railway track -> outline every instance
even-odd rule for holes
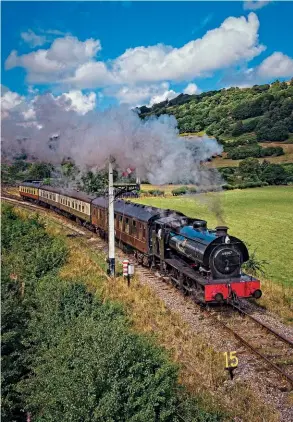
[[[230,304],[229,306],[214,308],[201,307],[201,309],[207,317],[211,318],[223,327],[227,331],[231,334],[244,346],[265,363],[265,367],[269,367],[277,373],[293,388],[293,339],[287,338],[250,314],[236,304]],[[15,196],[8,196],[6,192],[1,198],[13,204],[36,211],[41,211],[58,215],[54,212],[36,205],[25,202]],[[137,268],[137,273],[151,280],[163,277],[161,275],[148,268],[138,265]],[[60,224],[81,235],[85,236],[87,229],[76,227],[74,221],[66,222],[62,221],[64,217],[60,216],[59,223]],[[170,292],[174,291],[174,286],[166,281],[166,276],[162,282],[162,289]],[[125,252],[121,252],[125,257]]]
[[[233,334],[236,339],[243,345],[250,350],[276,372],[280,374],[290,385],[293,389],[293,343],[292,339],[287,338],[250,314],[237,305],[231,304],[216,310],[214,309],[209,311],[209,315],[214,319],[229,332]]]

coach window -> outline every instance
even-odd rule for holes
[[[132,222],[132,233],[135,234],[137,233],[136,225],[136,221],[134,219]]]
[[[84,212],[84,205],[82,205],[82,212]]]
[[[129,234],[129,218],[125,218],[125,232]]]
[[[144,225],[143,226],[143,233],[142,231],[143,235],[143,239],[146,239],[146,229]]]

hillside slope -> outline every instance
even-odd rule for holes
[[[224,141],[239,141],[238,144],[250,142],[265,142],[284,141],[293,139],[293,77],[289,83],[276,81],[271,84],[257,85],[250,88],[242,88],[234,87],[217,91],[211,91],[196,95],[181,94],[174,99],[156,104],[149,108],[143,105],[140,109],[141,117],[146,118],[152,115],[170,114],[176,117],[180,133],[185,133],[205,131],[208,135],[212,135]]]

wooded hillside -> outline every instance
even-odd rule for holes
[[[208,134],[225,140],[237,137],[243,136],[253,142],[258,141],[284,141],[293,136],[293,77],[289,83],[276,81],[271,84],[257,85],[250,88],[243,88],[233,87],[216,91],[205,92],[198,95],[181,94],[170,101],[166,100],[151,107],[142,106],[140,110],[142,119],[152,115],[170,114],[176,117],[180,133],[188,133],[204,131]]]

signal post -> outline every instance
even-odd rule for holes
[[[110,156],[109,161],[109,169],[108,200],[108,273],[111,277],[115,277],[115,242],[114,209],[114,204],[115,198],[122,194],[127,192],[131,192],[139,189],[139,184],[140,182],[138,177],[136,184],[113,184],[113,168],[114,158]],[[130,265],[130,271],[132,271],[132,267]]]

